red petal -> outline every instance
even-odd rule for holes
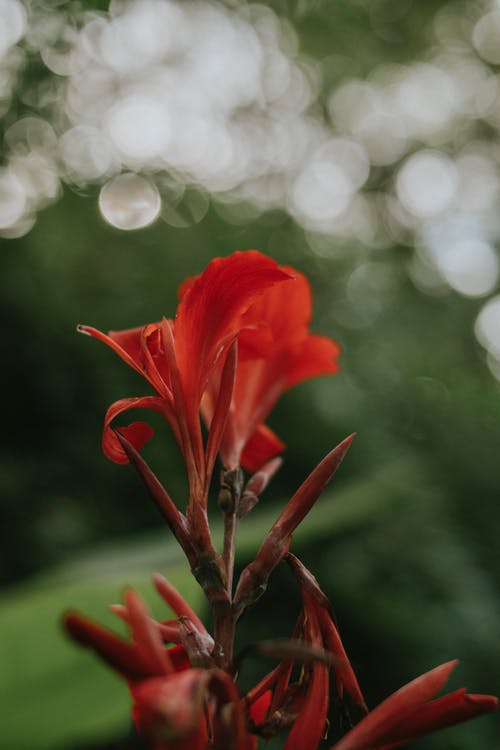
[[[287,378],[286,387],[289,388],[304,380],[321,375],[328,374],[333,374],[337,372],[339,368],[337,358],[340,353],[340,348],[334,341],[326,337],[309,335],[302,344],[295,356],[292,363],[287,371]]]
[[[127,680],[134,681],[150,677],[156,673],[152,673],[148,662],[134,645],[127,643],[109,630],[89,619],[74,612],[69,612],[64,619],[64,625],[71,638],[82,646],[93,649],[107,664],[124,676]]]
[[[365,702],[336,626],[333,620],[331,606],[329,602],[312,573],[290,552],[287,556],[287,561],[299,583],[302,593],[304,609],[307,613],[313,611],[319,622],[322,640],[321,647],[325,647],[336,659],[335,672],[337,680],[346,690],[352,699],[363,711],[368,712]]]
[[[339,660],[335,667],[335,673],[337,678],[341,681],[342,685],[355,703],[366,712],[367,710],[365,702],[357,680],[345,650],[338,631],[332,619],[326,610],[323,609],[318,613],[321,621],[323,635],[326,647],[331,654]]]
[[[219,391],[213,412],[213,416],[210,422],[206,453],[206,465],[207,477],[211,476],[220,446],[229,412],[233,393],[238,355],[238,344],[236,339],[228,352],[221,374]]]
[[[182,645],[178,645],[173,647],[168,650],[168,654],[175,671],[183,671],[190,668],[191,666],[188,656],[185,649]]]
[[[289,281],[268,290],[255,301],[243,317],[244,325],[260,324],[264,321],[271,330],[276,345],[282,348],[288,347],[292,341],[300,341],[307,333],[307,329],[311,319],[312,311],[312,297],[309,283],[306,277],[295,269],[288,267],[281,267],[282,271],[288,274]]]
[[[133,638],[138,648],[144,659],[150,666],[151,674],[167,674],[172,671],[172,665],[165,649],[156,624],[151,618],[148,611],[139,596],[133,590],[128,590],[125,594],[125,606],[128,611],[128,620]]]
[[[241,462],[241,454],[247,442],[267,417],[284,389],[286,364],[280,355],[266,359],[248,360],[238,363],[236,379],[233,395],[233,402],[228,420],[227,427],[221,446],[221,457],[226,468],[235,468]],[[259,457],[248,468],[252,469]],[[268,454],[262,460],[267,460]],[[275,455],[274,449],[271,455]]]
[[[135,328],[121,331],[110,331],[107,335],[90,326],[78,325],[77,330],[98,339],[112,348],[119,357],[141,374],[143,374],[142,369],[141,343],[140,343],[142,327]]]
[[[155,335],[159,338],[159,324],[153,323],[145,326],[119,331],[111,331],[107,334],[89,326],[79,325],[78,330],[101,341],[110,347],[124,361],[149,381],[153,388],[162,396],[169,399],[169,381],[168,364],[163,353],[155,352]]]
[[[164,577],[157,573],[153,574],[153,581],[157,590],[160,595],[172,610],[176,614],[178,618],[188,618],[196,627],[201,633],[208,634],[205,626],[196,613],[184,599],[182,596]]]
[[[276,262],[256,251],[235,252],[227,258],[216,258],[209,264],[204,272],[185,288],[175,319],[175,346],[177,360],[183,383],[188,404],[197,412],[209,376],[220,354],[221,341],[238,332],[242,328],[240,318],[252,303],[265,289],[289,278],[287,274],[279,269]]]
[[[398,742],[402,740],[409,741],[417,737],[467,720],[498,709],[498,701],[495,697],[486,695],[468,695],[464,689],[460,689],[447,695],[429,702],[420,707],[396,726],[388,733],[383,736],[383,743],[389,743]]]
[[[323,735],[327,717],[329,700],[329,682],[328,665],[315,661],[311,668],[310,682],[305,695],[301,702],[299,714],[293,725],[283,750],[316,750]],[[323,646],[319,624],[313,609],[307,611],[306,626],[304,637],[307,643],[320,648]]]
[[[272,695],[272,690],[267,690],[252,703],[249,709],[249,715],[254,724],[258,725],[264,722],[266,715],[271,703]]]
[[[238,338],[238,355],[240,361],[265,357],[271,354],[276,342],[275,342],[273,334],[269,325],[265,320],[261,322],[253,324],[243,328],[240,332]]]
[[[377,748],[387,743],[383,740],[395,727],[416,711],[420,711],[426,702],[430,700],[440,691],[458,661],[454,660],[439,666],[412,681],[387,698],[365,717],[334,746],[335,750],[364,750],[368,747]]]
[[[246,731],[246,719],[244,711],[235,683],[228,674],[219,669],[213,669],[210,673],[210,691],[216,701],[213,719],[214,735],[216,739],[215,747],[219,748],[239,750],[252,750],[255,746],[255,738]],[[230,704],[232,710],[227,710]]]
[[[308,330],[312,309],[312,301],[309,283],[303,275],[293,269],[285,267],[281,269],[290,274],[289,280],[268,289],[256,299],[242,317],[243,328],[240,335],[240,347],[241,355],[237,371],[232,407],[221,449],[221,457],[225,466],[233,467],[240,462],[252,471],[258,467],[258,461],[263,462],[283,448],[270,448],[260,456],[257,447],[251,444],[244,450],[246,444],[260,424],[264,422],[282,392],[287,388],[309,377],[334,372],[338,369],[336,361],[338,346],[328,338],[310,335]]]
[[[145,422],[134,422],[127,426],[117,428],[119,432],[138,452],[150,439],[153,436],[154,432],[153,428]]]
[[[186,399],[186,394],[181,373],[179,369],[175,348],[174,336],[171,323],[163,317],[161,327],[162,339],[166,355],[169,361],[170,377],[173,399],[173,403],[179,427],[179,442],[186,464],[191,500],[200,501],[205,500],[205,458],[199,417],[198,413],[199,403],[189,403]],[[196,369],[196,361],[192,361],[192,366]]]
[[[179,620],[172,620],[159,622],[151,618],[152,623],[157,629],[164,643],[180,644]],[[116,615],[128,625],[130,625],[130,617],[128,609],[123,604],[113,604],[108,606],[108,609]],[[169,656],[172,657],[172,648],[169,652]]]
[[[283,451],[286,446],[266,425],[261,424],[253,434],[246,444],[241,455],[241,464],[248,470],[252,472],[258,471],[267,461]]]
[[[111,422],[120,414],[130,409],[137,408],[146,408],[160,413],[165,417],[169,416],[168,407],[164,399],[152,396],[148,397],[130,398],[122,399],[112,404],[108,409],[105,416],[102,443],[103,452],[112,461],[119,464],[128,464],[129,460],[118,439],[110,427]],[[150,439],[154,431],[150,426],[142,422],[136,422],[126,427],[119,428],[120,432],[137,451]]]

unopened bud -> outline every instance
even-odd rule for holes
[[[234,509],[234,501],[233,496],[231,492],[228,488],[222,488],[219,493],[217,501],[218,505],[222,512],[227,513],[231,513]]]

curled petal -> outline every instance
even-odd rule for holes
[[[124,438],[138,451],[150,440],[154,433],[153,427],[144,422],[134,422],[126,426],[116,428],[120,435]],[[103,435],[103,441],[102,443],[103,451],[107,457],[115,463],[122,464],[130,463],[126,455],[121,449],[119,441],[113,431],[108,429]]]
[[[152,396],[148,397],[126,398],[113,403],[108,409],[105,416],[102,440],[103,453],[112,461],[119,464],[128,464],[129,460],[114,431],[110,426],[112,421],[120,414],[130,409],[141,408],[151,409],[161,414],[170,421],[173,417],[165,400],[158,397]],[[153,434],[153,429],[144,422],[135,422],[126,427],[119,428],[120,433],[136,450],[140,450]]]

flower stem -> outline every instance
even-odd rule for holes
[[[243,475],[240,468],[221,473],[221,489],[219,494],[218,503],[224,514],[223,560],[226,577],[226,588],[227,596],[224,601],[213,603],[214,621],[215,657],[220,667],[231,673],[234,646],[235,626],[236,620],[232,607],[236,536],[238,519],[238,509],[243,487]]]
[[[223,558],[225,566],[227,585],[227,592],[232,602],[232,596],[235,556],[235,548],[237,525],[238,518],[234,508],[232,512],[226,512],[224,516],[224,539]]]
[[[233,659],[235,628],[236,621],[232,609],[231,603],[226,600],[218,602],[213,604],[214,622],[214,636],[215,646],[213,656],[216,663],[220,668],[233,675]]]

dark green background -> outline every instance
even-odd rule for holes
[[[33,230],[20,240],[2,240],[0,290],[3,342],[3,448],[1,456],[0,524],[3,592],[0,598],[0,703],[5,711],[3,740],[11,750],[46,748],[126,747],[128,704],[127,690],[89,655],[66,643],[58,628],[59,611],[73,605],[112,623],[104,604],[117,600],[127,582],[138,585],[157,614],[162,612],[146,580],[157,568],[202,605],[181,558],[130,468],[110,464],[99,451],[102,416],[112,400],[149,393],[146,383],[99,343],[75,334],[76,323],[83,322],[105,330],[134,326],[175,314],[177,287],[186,275],[200,272],[212,257],[254,247],[306,273],[314,290],[314,331],[336,338],[343,350],[340,374],[301,385],[283,397],[269,422],[287,444],[284,467],[242,529],[241,563],[250,558],[276,513],[304,477],[331,447],[354,430],[359,435],[333,483],[291,548],[313,570],[335,606],[341,630],[370,705],[422,672],[453,657],[463,660],[450,687],[467,686],[471,692],[499,692],[499,523],[500,387],[489,372],[472,330],[480,304],[452,292],[430,297],[415,289],[406,272],[413,248],[400,245],[373,253],[355,246],[321,258],[310,250],[302,230],[283,214],[266,215],[244,227],[227,224],[212,207],[200,224],[177,230],[163,223],[129,234],[110,229],[97,215],[95,190],[79,195],[67,188],[61,201],[41,213]],[[373,33],[373,19],[362,3],[322,3],[275,2],[272,7],[293,20],[305,51],[322,58],[334,49],[353,63],[345,75],[364,75],[378,60],[411,60],[428,41],[428,21],[440,3],[416,2],[396,23],[394,44]],[[276,572],[268,596],[241,622],[240,643],[290,632],[299,604],[287,570]],[[498,720],[489,717],[414,743],[418,749],[474,750],[499,746]],[[165,427],[152,417],[158,433],[143,453],[181,505],[186,501],[181,459]],[[249,682],[270,664],[244,665],[243,680]],[[361,266],[356,285],[346,283]]]

